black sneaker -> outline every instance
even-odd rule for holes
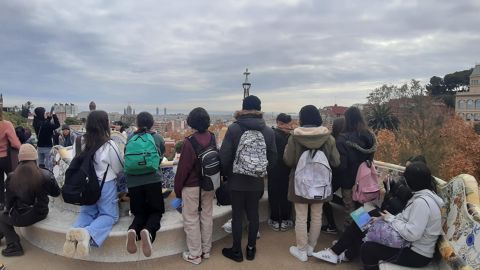
[[[236,252],[232,250],[234,249],[232,248],[224,248],[222,251],[223,256],[237,262],[242,262],[243,260],[243,255],[241,251]]]
[[[1,252],[3,256],[7,257],[16,256],[22,256],[24,253],[23,249],[20,243],[21,242],[14,242],[6,245],[8,246]]]
[[[324,225],[321,227],[321,231],[322,231],[326,233],[333,234],[337,234],[338,232],[338,231],[335,225]]]
[[[255,259],[256,249],[256,247],[249,247],[247,244],[246,251],[246,259],[251,261]]]

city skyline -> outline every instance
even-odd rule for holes
[[[323,1],[279,0],[264,2],[252,1],[210,1],[206,3],[161,1],[69,2],[50,0],[35,2],[22,0],[0,2],[0,59],[0,90],[7,97],[6,106],[22,104],[28,100],[39,106],[49,106],[60,101],[77,104],[80,112],[85,110],[93,99],[101,110],[120,112],[128,104],[155,114],[157,106],[173,112],[187,112],[194,107],[201,106],[212,112],[230,112],[240,109],[245,68],[249,68],[252,87],[249,93],[261,97],[264,112],[297,112],[303,104],[313,104],[320,107],[336,104],[348,106],[357,103],[364,103],[369,91],[385,83],[401,84],[413,78],[426,84],[431,76],[440,76],[452,72],[471,68],[480,61],[480,15],[480,2],[471,0],[438,3],[432,0],[420,1]]]

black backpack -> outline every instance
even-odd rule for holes
[[[206,191],[212,191],[220,186],[220,158],[216,143],[215,137],[213,133],[209,133],[211,134],[211,139],[209,145],[206,147],[202,147],[194,137],[193,135],[187,138],[191,144],[194,150],[201,168],[200,176],[199,201],[198,211],[201,212],[202,211],[201,204],[201,193],[202,189]]]
[[[202,147],[194,137],[193,135],[188,137],[188,141],[189,140],[194,150],[200,165],[201,169],[201,174],[200,185],[201,189],[207,191],[211,191],[218,188],[220,185],[220,159],[219,152],[217,148],[214,134],[211,133],[211,139],[209,145],[206,147]]]
[[[101,191],[105,182],[110,165],[108,165],[100,185],[95,171],[94,162],[94,157],[95,153],[101,146],[97,148],[77,155],[75,156],[65,173],[65,181],[62,190],[62,195],[64,202],[76,205],[93,205],[98,201],[101,195]],[[76,141],[78,150],[78,144],[81,138]]]

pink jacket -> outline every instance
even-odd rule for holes
[[[4,121],[0,121],[0,158],[6,157],[7,156],[8,144],[10,141],[11,146],[16,149],[20,148],[21,144],[17,136],[16,135],[13,124],[9,121],[3,120]]]

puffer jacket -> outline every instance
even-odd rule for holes
[[[233,174],[233,165],[237,148],[242,134],[247,130],[258,130],[263,134],[267,148],[268,170],[276,163],[277,155],[274,132],[271,128],[267,126],[263,118],[263,113],[255,110],[243,110],[235,112],[236,121],[229,126],[220,149],[221,169],[222,175],[228,177],[229,185],[230,190],[239,191],[264,191],[264,179],[254,177],[245,175]]]
[[[323,151],[328,160],[331,167],[337,167],[340,163],[340,157],[335,144],[335,140],[326,127],[300,127],[295,129],[293,135],[289,138],[288,143],[285,149],[284,160],[286,165],[292,168],[289,179],[289,183],[288,198],[291,202],[309,204],[322,202],[331,200],[332,195],[322,201],[318,200],[309,200],[295,195],[295,188],[294,184],[295,172],[296,167],[299,160],[304,151],[311,149],[319,149]]]

